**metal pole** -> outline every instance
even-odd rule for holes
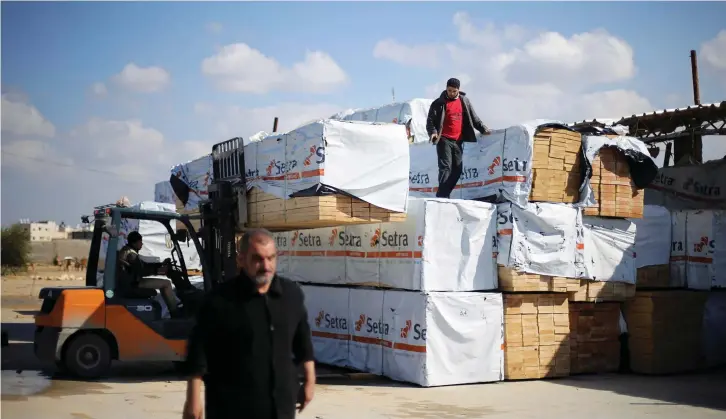
[[[693,92],[694,102],[697,106],[701,104],[700,97],[699,81],[698,72],[697,56],[695,50],[690,50],[691,66],[692,74]]]
[[[273,128],[272,132],[275,133],[277,132],[278,124],[278,117],[274,117]]]

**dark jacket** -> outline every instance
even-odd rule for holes
[[[241,274],[236,280],[225,282],[210,293],[198,315],[197,323],[189,339],[186,367],[189,374],[204,376],[207,419],[293,419],[299,389],[298,368],[304,362],[313,360],[313,350],[303,292],[298,284],[279,276],[274,277],[267,295],[260,295],[252,284],[252,280]]]
[[[476,136],[475,129],[484,134],[490,130],[484,125],[476,113],[465,93],[460,90],[459,95],[461,99],[463,111],[463,115],[461,140],[465,142],[476,142]],[[428,115],[426,127],[429,137],[436,133],[440,133],[444,122],[446,101],[448,101],[447,92],[443,91],[439,98],[435,99],[430,107]]]

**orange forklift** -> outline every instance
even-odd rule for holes
[[[213,146],[212,153],[214,182],[208,186],[210,198],[200,203],[200,214],[194,217],[170,212],[142,210],[111,205],[96,208],[93,215],[93,233],[87,267],[85,286],[73,287],[44,288],[38,293],[43,305],[35,318],[34,352],[40,360],[54,362],[60,369],[80,378],[90,379],[105,376],[113,361],[182,361],[185,356],[187,339],[195,320],[195,313],[204,295],[219,283],[236,276],[235,231],[246,223],[247,213],[243,144],[241,138],[235,138]],[[158,291],[125,286],[124,273],[117,262],[122,221],[131,219],[158,222],[165,227],[172,245],[171,258],[164,261],[167,276],[174,282],[176,295],[183,304],[182,316],[163,319],[161,305],[155,298]],[[183,244],[194,247],[200,256],[203,273],[203,290],[191,286],[183,256]],[[184,184],[172,175],[172,184],[178,196],[189,197]],[[201,230],[196,232],[190,220],[201,218]],[[108,240],[107,253],[99,257],[104,238]],[[171,223],[181,223],[184,227],[175,232]],[[105,266],[99,271],[99,259],[105,259]],[[82,217],[84,222],[90,222],[89,217]]]

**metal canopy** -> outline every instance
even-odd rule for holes
[[[695,135],[705,136],[710,135],[726,135],[726,101],[716,103],[690,106],[683,108],[661,110],[643,114],[623,117],[618,120],[586,120],[570,124],[571,127],[577,127],[596,126],[600,127],[620,125],[628,128],[630,136],[638,138],[647,143],[655,143],[693,137]]]

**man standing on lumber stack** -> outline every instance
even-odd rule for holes
[[[448,198],[458,182],[462,173],[463,165],[463,142],[476,142],[476,136],[475,129],[483,135],[487,135],[492,132],[482,122],[476,113],[465,93],[460,90],[460,80],[451,77],[447,82],[446,90],[441,93],[440,97],[434,100],[429,110],[426,128],[431,142],[436,146],[438,161],[438,176],[439,186],[436,197]]]

